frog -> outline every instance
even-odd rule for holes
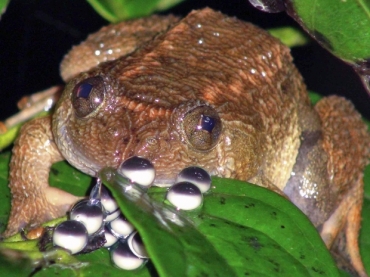
[[[370,156],[370,135],[359,114],[348,100],[338,96],[325,97],[313,106],[310,101],[304,81],[294,64],[289,48],[260,28],[208,8],[193,11],[184,17],[153,15],[104,27],[70,50],[61,63],[61,76],[67,83],[52,115],[32,120],[23,126],[14,145],[10,166],[9,185],[12,197],[10,217],[4,236],[13,235],[22,229],[38,226],[43,222],[64,215],[79,198],[65,191],[48,185],[48,177],[52,163],[65,160],[79,170],[94,177],[105,167],[118,168],[125,159],[135,155],[150,160],[156,168],[155,185],[167,186],[174,183],[177,173],[188,166],[201,166],[213,176],[243,180],[274,191],[287,198],[306,214],[341,265],[359,276],[367,276],[360,257],[358,243],[363,197],[363,173]]]

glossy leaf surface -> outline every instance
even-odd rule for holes
[[[312,35],[324,46],[340,58],[344,60],[354,62],[365,59],[370,58],[370,34],[369,30],[370,24],[370,2],[365,0],[353,0],[339,1],[333,0],[317,1],[295,0],[289,0],[294,10],[290,12],[297,21],[303,24]]]

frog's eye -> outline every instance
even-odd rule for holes
[[[72,104],[78,117],[85,117],[95,111],[96,111],[99,106],[103,103],[105,92],[105,88],[103,78],[99,76],[89,78],[82,81],[76,85],[73,91],[72,98]]]
[[[219,139],[221,132],[222,127],[221,125],[221,121],[216,111],[212,107],[203,105],[205,106],[199,106],[192,110],[186,113],[183,120],[183,129],[186,135],[188,141],[192,146],[198,150],[204,151],[209,150],[214,147],[217,143]]]

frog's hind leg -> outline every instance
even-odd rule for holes
[[[322,121],[323,139],[323,147],[329,158],[327,166],[328,177],[330,182],[332,197],[338,199],[335,205],[336,209],[329,218],[323,225],[320,232],[324,241],[336,258],[339,265],[350,271],[354,269],[358,276],[367,276],[359,253],[358,238],[361,220],[361,211],[363,199],[363,172],[365,167],[368,163],[370,155],[370,137],[365,124],[350,102],[342,98],[334,96],[321,99],[315,107]]]

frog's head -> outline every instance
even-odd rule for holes
[[[155,86],[150,84],[150,77],[138,79],[134,82],[127,82],[123,78],[117,79],[101,72],[84,73],[69,82],[56,109],[53,119],[53,132],[56,143],[61,153],[73,166],[94,177],[102,167],[117,167],[126,159],[132,156],[139,156],[149,159],[156,168],[156,183],[160,185],[170,184],[184,167],[197,165],[204,168],[213,175],[247,179],[249,173],[255,171],[258,141],[253,134],[253,128],[249,128],[251,132],[246,134],[248,127],[233,117],[232,104],[218,106],[208,101],[202,91],[195,92],[194,88],[188,87],[182,93],[181,84],[177,93],[169,94],[165,92],[169,89],[173,91],[175,84],[171,84],[172,88],[165,88],[165,80],[157,80]],[[147,86],[140,84],[146,81]],[[187,96],[194,95],[193,99]]]

